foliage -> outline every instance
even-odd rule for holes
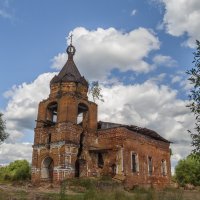
[[[30,174],[31,174],[30,166],[28,162],[29,161],[23,160],[17,160],[13,162],[11,162],[8,166],[4,167],[1,167],[0,170],[0,180],[16,181],[23,180],[29,180],[31,176]]]
[[[175,169],[175,178],[180,185],[183,186],[186,184],[190,184],[188,183],[195,185],[195,186],[200,185],[200,164],[199,159],[196,159],[191,155],[184,159],[179,161]]]
[[[96,99],[100,100],[100,101],[104,102],[103,95],[101,94],[101,90],[102,90],[100,86],[99,87],[99,82],[97,81],[93,81],[90,86],[89,94],[90,93],[91,93],[93,98],[94,103]]]
[[[192,145],[194,148],[193,153],[195,153],[200,154],[200,43],[197,39],[196,43],[197,45],[196,52],[192,53],[194,54],[194,59],[193,61],[194,67],[186,72],[189,76],[189,78],[188,79],[193,86],[193,87],[190,91],[190,92],[189,96],[190,104],[186,105],[190,108],[191,111],[194,115],[196,119],[195,127],[195,131],[194,132],[188,131],[191,133],[192,141]]]
[[[8,136],[8,135],[5,131],[6,125],[5,124],[5,120],[4,122],[2,118],[3,114],[1,112],[0,115],[0,143],[4,141]]]

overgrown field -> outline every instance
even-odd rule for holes
[[[137,188],[133,190],[127,191],[123,188],[121,184],[115,182],[111,179],[73,179],[65,181],[62,185],[61,188],[57,187],[51,187],[51,185],[38,187],[34,187],[29,184],[31,183],[19,182],[14,182],[0,183],[0,200],[47,200],[200,200],[200,191],[197,190],[193,191],[185,191],[181,189],[177,189],[167,188],[163,190],[158,191],[151,189],[147,189]]]

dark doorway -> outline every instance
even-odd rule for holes
[[[77,159],[75,163],[75,177],[79,177],[80,175],[80,166],[79,159]]]
[[[104,162],[102,153],[98,153],[98,166],[99,168],[103,168],[104,164]]]

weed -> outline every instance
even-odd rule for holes
[[[60,191],[60,195],[59,193],[60,197],[60,200],[67,200],[67,197],[65,193],[66,189],[66,181],[63,181],[61,184]]]
[[[75,178],[71,179],[68,179],[63,182],[66,182],[66,185],[69,186],[78,186],[86,188],[88,190],[93,189],[95,185],[95,180],[87,178]]]
[[[164,189],[164,190],[157,193],[158,199],[159,200],[182,200],[183,198],[183,191],[171,188],[168,188]]]
[[[115,191],[114,198],[114,200],[130,200],[131,198],[127,195],[126,194],[124,191]]]
[[[91,189],[87,191],[84,196],[84,200],[95,200],[99,197],[98,196],[95,190]]]
[[[17,191],[16,193],[18,197],[19,195],[20,199],[20,200],[24,200],[28,198],[26,198],[27,196],[27,192],[26,192],[22,190],[21,191]]]

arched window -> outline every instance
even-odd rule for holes
[[[78,111],[77,120],[77,124],[78,124],[82,126],[83,126],[86,121],[87,121],[87,115],[88,109],[87,105],[86,105],[82,103],[81,102],[78,106]]]
[[[47,114],[46,118],[47,122],[56,123],[57,121],[57,114],[58,104],[56,102],[52,102],[54,103],[49,104],[47,108]]]

